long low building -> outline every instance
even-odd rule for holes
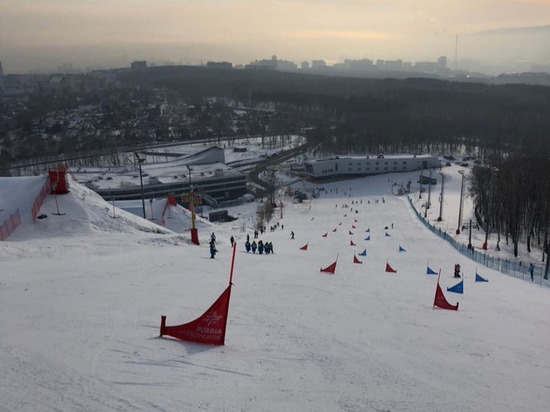
[[[142,174],[143,182],[143,194],[146,199],[165,197],[169,194],[179,195],[188,192],[191,186],[197,192],[207,196],[218,202],[235,199],[247,193],[246,182],[246,175],[221,163],[216,163],[205,165],[194,165],[188,168],[182,167],[163,168],[158,165],[144,165]],[[107,200],[130,200],[141,199],[142,193],[141,184],[139,176],[139,169],[123,172],[107,171],[103,168],[94,170],[86,170],[73,172],[78,181],[85,184]]]
[[[421,155],[405,154],[399,154],[383,155],[354,156],[336,156],[332,158],[312,160],[305,161],[304,164],[305,173],[315,178],[330,178],[344,176],[361,176],[388,173],[403,172],[440,167],[440,162],[438,158],[434,156],[426,154]]]

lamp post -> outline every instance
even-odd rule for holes
[[[471,240],[472,230],[472,221],[470,218],[469,225],[469,242],[467,246],[467,248],[471,250],[473,248]]]
[[[490,171],[489,196],[488,202],[487,205],[487,219],[486,226],[485,241],[482,246],[483,250],[487,250],[488,244],[488,240],[490,220],[490,208],[491,204],[493,201],[493,195],[494,183],[493,185],[494,176],[498,171],[499,170],[495,167],[491,167]]]
[[[142,164],[145,160],[147,158],[140,158],[137,152],[134,153],[134,154],[139,167],[139,173],[141,190],[142,204],[143,218],[146,219],[146,215],[144,191],[143,183],[142,168]]]
[[[431,188],[432,170],[430,169],[428,185],[428,198],[425,209],[425,219],[427,216],[427,211],[430,207],[431,197]]]
[[[191,190],[191,172],[192,170],[190,166],[188,165],[186,165],[186,166],[188,170],[189,186],[189,190]]]
[[[444,190],[444,181],[445,175],[442,173],[440,173],[441,177],[441,183],[440,202],[440,207],[439,216],[437,219],[437,221],[442,221],[443,202]]]
[[[460,196],[459,207],[458,226],[456,232],[457,235],[460,234],[462,218],[463,197],[464,189],[464,180],[465,178],[463,169],[458,172],[460,173],[462,177],[461,184]]]
[[[419,195],[419,199],[423,198],[422,197],[422,188],[423,174],[423,170],[421,170],[419,181],[420,181]]]

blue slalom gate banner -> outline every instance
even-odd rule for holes
[[[452,287],[446,289],[450,292],[462,294],[463,292],[463,281],[460,281],[460,282]]]
[[[477,273],[476,272],[475,282],[488,282],[488,280],[482,277]]]

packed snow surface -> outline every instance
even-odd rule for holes
[[[392,181],[405,182],[414,175],[395,174],[322,184],[326,190],[309,204],[283,197],[283,218],[279,209],[260,239],[273,242],[275,255],[246,254],[243,244],[248,233],[253,240],[253,228],[258,201],[229,211],[240,219],[215,226],[203,221],[199,228],[200,246],[192,245],[188,231],[177,233],[118,209],[113,215],[112,206],[84,187],[72,182],[70,194],[56,197],[61,215],[56,215],[55,197],[48,196],[40,212],[49,216],[32,224],[27,217],[9,240],[0,243],[0,409],[4,411],[238,411],[546,411],[550,402],[550,289],[499,273],[467,259],[422,226],[405,197],[392,196]],[[230,235],[236,237],[237,249],[225,346],[207,346],[158,337],[161,315],[167,315],[167,325],[181,324],[199,317],[227,287],[231,260]],[[426,274],[427,266],[441,273],[440,282],[449,303],[461,303],[457,312],[433,308],[437,276]],[[17,200],[5,179],[0,189],[4,209],[32,200],[18,192]],[[460,263],[464,277],[464,295],[446,291],[458,281],[451,277],[454,263]],[[216,232],[218,255],[210,260],[208,242],[211,232]],[[449,200],[457,197],[460,178],[446,188]],[[338,260],[334,276],[319,270]],[[457,228],[447,209],[443,225]],[[367,257],[358,256],[362,264],[353,264],[353,256],[366,249]],[[474,283],[475,271],[490,282]],[[384,272],[388,262],[398,273]],[[429,218],[437,217],[438,208],[432,207]],[[30,182],[29,191],[36,190],[37,181]],[[184,215],[174,210],[174,218]]]

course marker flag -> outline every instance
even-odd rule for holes
[[[397,270],[393,269],[389,264],[390,263],[386,263],[386,267],[385,271],[391,273],[397,273]]]
[[[335,272],[338,257],[337,255],[336,261],[327,267],[325,268],[321,268],[319,272],[326,273],[334,274]]]
[[[437,281],[436,291],[433,305],[434,309],[436,307],[443,309],[458,311],[459,302],[455,305],[451,305],[446,299],[440,286],[439,282],[440,274],[440,269],[439,271]]]
[[[218,345],[224,345],[231,290],[235,256],[236,246],[236,241],[233,245],[233,250],[230,274],[229,284],[225,290],[205,313],[198,318],[188,323],[176,326],[166,326],[166,316],[161,315],[160,337],[167,335],[182,340],[205,344]]]
[[[476,282],[488,282],[488,280],[482,277],[477,273],[476,272],[475,281]]]
[[[463,280],[460,281],[460,282],[453,286],[447,288],[447,291],[455,293],[463,294]]]

